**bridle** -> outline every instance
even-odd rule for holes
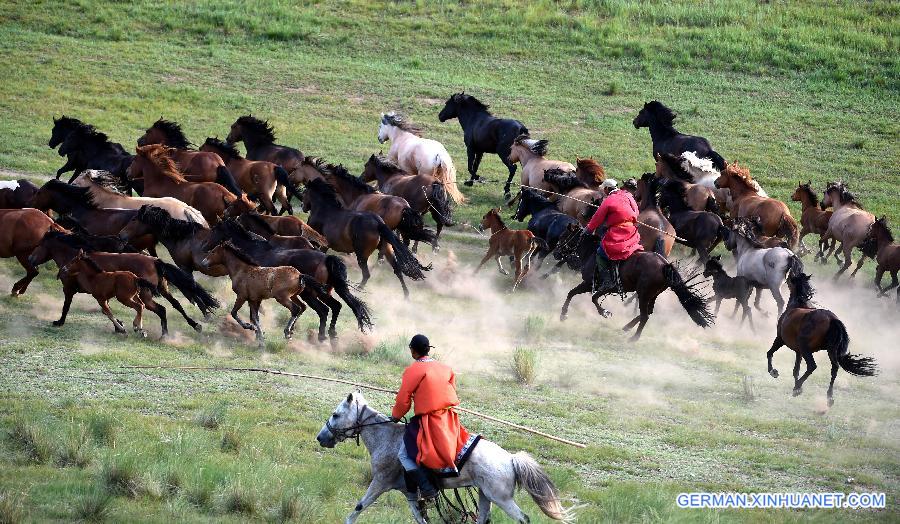
[[[372,410],[368,415],[364,415],[368,407],[367,405],[357,409],[357,414],[355,424],[342,428],[338,428],[332,425],[330,416],[326,421],[325,426],[338,442],[341,442],[348,439],[355,439],[358,447],[360,444],[359,438],[363,429],[370,426],[393,423],[392,419],[383,420],[385,421],[366,422],[378,416],[379,412]],[[405,420],[398,423],[406,424]]]

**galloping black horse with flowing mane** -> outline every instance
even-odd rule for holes
[[[65,172],[74,171],[69,183],[84,171],[88,169],[97,169],[111,172],[127,185],[127,178],[125,174],[133,159],[134,155],[129,154],[120,144],[111,142],[106,134],[99,131],[93,126],[70,117],[64,117],[54,120],[54,127],[48,144],[52,147],[59,147],[58,154],[67,158],[66,163],[56,172],[56,180]],[[141,188],[137,186],[138,193]]]
[[[530,133],[523,123],[517,120],[494,117],[491,113],[488,106],[472,96],[464,93],[456,93],[449,98],[438,116],[441,123],[457,117],[464,132],[464,142],[466,146],[468,159],[467,166],[471,178],[463,184],[471,187],[478,178],[477,171],[484,152],[497,154],[510,172],[504,188],[504,193],[508,196],[510,192],[510,185],[517,168],[509,159],[510,148],[517,136]]]
[[[535,252],[538,257],[538,265],[536,269],[539,269],[547,255],[556,250],[558,244],[570,225],[579,226],[577,219],[562,212],[558,209],[557,204],[540,195],[537,191],[525,188],[521,193],[519,204],[513,218],[518,221],[522,221],[530,215],[532,217],[527,227],[537,238],[543,240]],[[564,256],[551,272],[555,272],[567,260]]]
[[[652,153],[655,161],[658,154],[666,153],[677,156],[687,151],[695,152],[698,157],[711,159],[715,168],[720,171],[725,169],[725,159],[714,150],[706,138],[680,133],[673,124],[676,117],[676,113],[658,101],[654,100],[645,104],[633,121],[634,128],[649,127],[653,146]]]

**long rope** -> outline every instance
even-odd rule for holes
[[[575,198],[564,194],[522,184],[519,186],[555,195],[586,204],[587,205],[596,208],[600,207],[598,205]],[[635,220],[636,223],[648,228],[672,237],[683,242],[687,242],[688,241],[674,234],[637,220]]]
[[[217,371],[253,372],[302,378],[346,384],[361,388],[393,394],[397,394],[396,390],[330,377],[281,371],[272,369],[247,367],[243,368],[233,367],[187,366],[170,366],[137,365],[133,366],[121,366],[122,369],[155,369],[178,370]],[[479,417],[559,442],[585,449],[586,445],[542,432],[534,429],[490,416],[470,409],[454,406],[454,410]]]

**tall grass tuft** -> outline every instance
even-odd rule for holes
[[[301,496],[297,491],[285,493],[282,497],[280,503],[275,515],[275,520],[281,523],[295,521],[303,523],[320,521],[322,517],[319,505]]]
[[[25,454],[29,461],[36,463],[46,463],[51,456],[53,451],[47,431],[44,427],[33,421],[22,418],[16,418],[13,422],[8,434],[8,439],[13,448]]]
[[[518,347],[513,351],[512,362],[512,370],[515,377],[519,383],[529,385],[534,383],[537,371],[537,353],[533,348]]]
[[[100,474],[101,483],[105,486],[107,493],[113,496],[123,496],[131,498],[135,498],[140,492],[140,481],[137,469],[132,461],[128,459],[111,459],[103,465]]]
[[[220,443],[220,450],[224,453],[236,453],[239,451],[241,444],[241,436],[239,432],[236,428],[227,428],[223,431]]]
[[[117,425],[115,420],[110,416],[100,413],[96,413],[91,415],[88,421],[88,426],[94,441],[97,445],[110,447],[114,447],[117,433]]]
[[[367,356],[367,358],[380,363],[385,363],[403,366],[408,364],[410,359],[408,347],[408,338],[404,337],[398,337],[392,340],[379,342]]]
[[[0,524],[17,524],[25,521],[25,512],[21,494],[5,491],[0,491]]]
[[[107,519],[110,513],[110,505],[112,501],[112,495],[99,486],[94,485],[90,485],[79,489],[72,498],[71,508],[74,519],[89,522],[101,522]]]
[[[524,322],[523,334],[527,340],[532,341],[540,340],[544,337],[546,330],[546,321],[542,316],[534,315],[527,315]]]
[[[209,509],[212,498],[212,490],[208,484],[201,483],[194,486],[187,490],[186,494],[186,498],[188,502],[199,509]]]
[[[180,474],[175,470],[168,470],[162,477],[161,484],[164,494],[169,497],[175,497],[182,488],[182,480]]]
[[[83,425],[79,425],[68,431],[56,452],[55,462],[58,467],[66,467],[73,466],[79,468],[83,468],[90,464],[91,460],[91,450],[88,431]]]
[[[218,403],[212,406],[209,406],[201,410],[195,417],[195,421],[198,425],[207,429],[218,429],[224,420],[226,412],[226,407],[224,403]]]
[[[229,513],[240,513],[248,515],[254,514],[256,510],[256,504],[251,491],[245,489],[239,481],[228,487],[223,496],[223,502],[224,510]]]

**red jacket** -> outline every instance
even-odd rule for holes
[[[635,222],[639,214],[639,209],[633,197],[628,191],[618,190],[607,196],[603,201],[585,228],[591,233],[600,226],[606,224],[609,228],[602,241],[602,245],[610,260],[625,260],[635,252],[643,249],[640,242],[640,237]]]

